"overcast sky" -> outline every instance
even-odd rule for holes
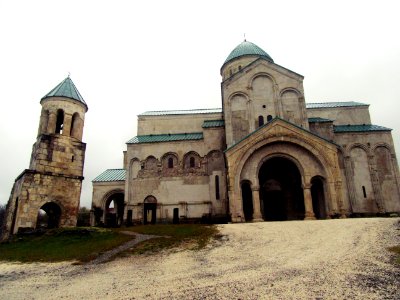
[[[1,137],[0,158],[0,203],[7,203],[15,179],[29,164],[32,146],[36,138],[41,108],[40,99],[71,73],[71,77],[89,107],[85,122],[83,141],[87,144],[81,205],[90,207],[92,190],[91,181],[105,169],[122,167],[122,151],[126,149],[126,141],[136,135],[137,115],[147,110],[159,110],[221,107],[219,70],[229,53],[243,40],[243,36],[266,51],[276,63],[305,76],[304,83],[306,102],[357,101],[370,104],[372,123],[392,128],[397,152],[400,153],[400,32],[400,1],[265,1],[114,1],[92,1],[86,0],[50,1],[0,1],[0,89],[1,105],[0,132]]]

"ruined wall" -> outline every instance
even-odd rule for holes
[[[36,142],[33,146],[30,165],[29,168],[40,172],[48,172],[67,175],[78,176],[82,176],[85,156],[86,144],[62,135],[51,135],[43,134],[38,137]]]
[[[19,228],[35,228],[39,210],[44,204],[51,202],[59,206],[61,210],[61,215],[59,221],[59,227],[76,226],[77,216],[79,208],[79,204],[81,189],[82,177],[69,177],[53,174],[45,174],[31,170],[25,170],[17,179],[15,183],[10,197],[9,204],[11,213],[7,215],[7,231],[12,234],[17,233]]]
[[[309,124],[309,128],[311,132],[326,139],[330,141],[333,141],[334,139],[333,122],[310,122]]]

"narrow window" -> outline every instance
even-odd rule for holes
[[[174,158],[170,157],[168,159],[168,168],[173,168],[174,163],[173,165],[173,159]]]
[[[241,71],[242,67],[240,64],[238,68],[239,70],[240,71]]]
[[[273,117],[271,116],[273,115],[268,115],[267,118],[267,122],[271,121]]]
[[[194,157],[190,157],[189,163],[189,167],[191,168],[195,168],[195,158]]]
[[[368,198],[367,197],[365,186],[362,186],[362,189],[364,198]]]
[[[63,110],[58,110],[57,112],[56,129],[55,133],[62,134],[64,122],[64,114]]]
[[[79,115],[78,113],[74,113],[72,117],[70,131],[70,136],[73,137],[77,138],[77,129],[78,125]]]
[[[260,115],[258,118],[258,127],[262,127],[260,126],[264,125],[264,117]]]
[[[232,76],[233,72],[231,68],[229,71],[230,76]]]
[[[72,156],[71,161],[74,162],[74,156]]]
[[[219,182],[219,177],[217,174],[215,177],[215,196],[218,201],[220,198]]]

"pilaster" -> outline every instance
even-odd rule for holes
[[[263,221],[260,206],[259,188],[258,186],[254,186],[250,189],[252,189],[253,209],[253,222],[259,222]]]

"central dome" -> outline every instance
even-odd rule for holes
[[[273,59],[262,49],[253,43],[249,42],[245,40],[234,49],[229,55],[225,61],[223,65],[233,60],[243,56],[252,55],[264,57],[267,61],[273,62]]]

